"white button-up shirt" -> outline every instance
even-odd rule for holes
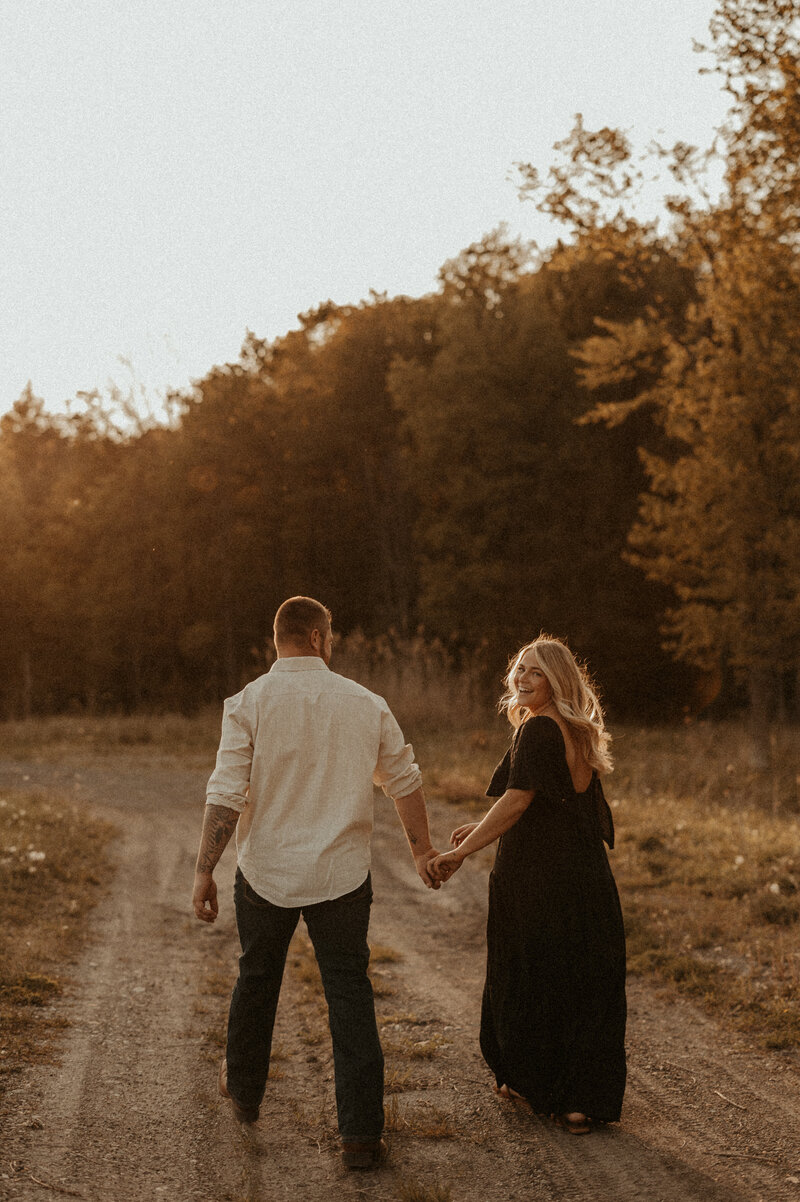
[[[300,656],[277,659],[268,672],[225,701],[220,745],[215,769],[208,782],[207,803],[240,811],[236,837],[239,868],[254,890],[276,906],[295,907],[336,898],[360,886],[370,869],[370,845],[373,822],[373,785],[380,785],[389,797],[404,797],[421,785],[421,773],[385,700],[360,685],[329,670],[321,658]]]

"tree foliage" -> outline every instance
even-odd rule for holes
[[[767,679],[800,663],[800,397],[800,275],[797,230],[800,211],[800,0],[721,0],[711,26],[711,49],[731,98],[731,118],[707,152],[683,144],[653,153],[673,174],[668,227],[638,218],[635,201],[645,168],[625,135],[576,123],[545,176],[522,164],[521,189],[570,231],[566,242],[539,256],[500,227],[443,264],[437,292],[417,299],[373,294],[361,305],[323,304],[301,316],[299,328],[270,343],[248,333],[238,362],[216,367],[170,403],[167,424],[119,422],[98,397],[84,397],[80,413],[55,418],[28,389],[0,426],[0,647],[5,713],[77,707],[191,707],[234,690],[262,667],[274,609],[289,593],[314,593],[333,607],[340,629],[424,631],[468,649],[488,645],[496,685],[506,654],[543,628],[565,636],[596,670],[616,711],[661,713],[693,705],[690,668],[671,665],[659,644],[697,673],[709,698],[730,667],[747,677],[756,709],[765,712]],[[718,195],[703,172],[717,164],[724,183]]]
[[[5,712],[67,707],[191,707],[234,690],[262,667],[273,613],[284,596],[301,591],[320,596],[333,607],[340,629],[424,631],[465,649],[489,645],[495,682],[515,644],[544,626],[569,636],[578,650],[592,659],[618,709],[647,706],[654,680],[670,670],[653,642],[662,591],[645,583],[619,556],[635,509],[640,473],[630,426],[618,432],[575,425],[586,404],[569,350],[590,331],[595,310],[610,318],[634,312],[641,300],[609,262],[585,262],[564,250],[543,265],[499,229],[443,265],[439,292],[416,300],[375,295],[360,306],[323,305],[302,316],[299,328],[270,344],[248,334],[239,362],[214,368],[186,394],[171,399],[172,423],[124,429],[91,397],[79,419],[49,417],[35,398],[23,397],[1,428],[4,569],[11,579],[0,614],[8,651]]]
[[[630,535],[631,561],[675,593],[663,627],[668,647],[679,657],[712,671],[730,663],[747,677],[760,733],[759,763],[763,763],[769,680],[800,664],[800,497],[797,468],[800,457],[800,251],[797,235],[800,194],[800,4],[771,0],[722,0],[711,24],[712,48],[732,101],[730,116],[710,157],[681,144],[672,151],[671,170],[681,191],[670,199],[672,223],[666,233],[625,216],[632,204],[631,148],[611,130],[592,138],[580,123],[561,149],[571,149],[568,163],[551,176],[557,186],[545,192],[538,178],[523,169],[523,183],[545,209],[569,220],[581,244],[612,257],[628,257],[634,278],[647,255],[668,253],[694,281],[682,311],[658,295],[632,320],[601,321],[581,348],[582,380],[590,389],[631,388],[627,399],[599,397],[591,417],[613,426],[646,411],[661,428],[668,442],[662,453],[641,452],[650,484]],[[724,190],[712,203],[699,173],[714,155],[723,167]],[[611,197],[618,208],[609,220],[601,217]]]

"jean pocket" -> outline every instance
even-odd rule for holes
[[[255,891],[243,876],[241,876],[241,889],[243,898],[247,903],[255,908],[267,909],[272,907],[272,903],[260,896]]]
[[[369,873],[363,883],[354,890],[349,893],[342,896],[339,900],[344,901],[355,900],[353,901],[367,900],[372,901],[372,895],[371,873]]]

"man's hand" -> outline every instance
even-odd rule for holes
[[[414,861],[417,872],[421,879],[428,888],[439,889],[441,885],[441,881],[431,874],[429,865],[439,856],[439,852],[433,847],[429,847],[427,851],[414,855]]]
[[[217,887],[211,872],[203,872],[197,871],[195,875],[192,902],[196,917],[202,921],[212,924],[216,919],[218,914]]]
[[[239,811],[214,804],[206,804],[201,840],[196,864],[192,903],[196,917],[204,922],[213,923],[218,915],[217,888],[213,878],[213,871],[224,849],[234,832],[239,816]]]

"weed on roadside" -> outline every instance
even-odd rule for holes
[[[388,946],[379,944],[374,944],[370,946],[370,961],[373,963],[398,963],[403,959],[402,955],[394,949]]]
[[[218,971],[212,970],[206,972],[204,976],[204,994],[212,996],[216,998],[229,998],[232,986],[231,975],[230,971]]]
[[[458,1133],[449,1116],[438,1107],[425,1103],[399,1104],[397,1098],[392,1096],[385,1107],[385,1130],[389,1133],[400,1134],[415,1138],[436,1140],[455,1138]]]
[[[736,808],[659,795],[653,798],[620,797],[616,808],[619,842],[611,859],[620,889],[627,931],[630,972],[654,975],[680,992],[701,1000],[709,1010],[760,1036],[771,1047],[800,1046],[800,1023],[796,1017],[800,992],[800,946],[796,937],[800,916],[800,856],[796,816],[768,814],[751,806]]]
[[[406,1068],[391,1067],[386,1069],[384,1085],[384,1092],[387,1094],[399,1093],[418,1089],[419,1085],[413,1076],[411,1070]]]
[[[381,1027],[394,1026],[422,1026],[429,1025],[430,1020],[425,1018],[421,1018],[412,1012],[391,1012],[387,1014],[379,1014],[377,1018],[378,1023]]]
[[[448,1045],[448,1041],[439,1035],[435,1034],[424,1040],[418,1040],[408,1036],[398,1038],[396,1035],[385,1045],[386,1057],[399,1057],[414,1060],[430,1060],[435,1057],[440,1048]]]
[[[375,998],[384,998],[394,996],[396,990],[384,973],[371,970],[369,974]]]

